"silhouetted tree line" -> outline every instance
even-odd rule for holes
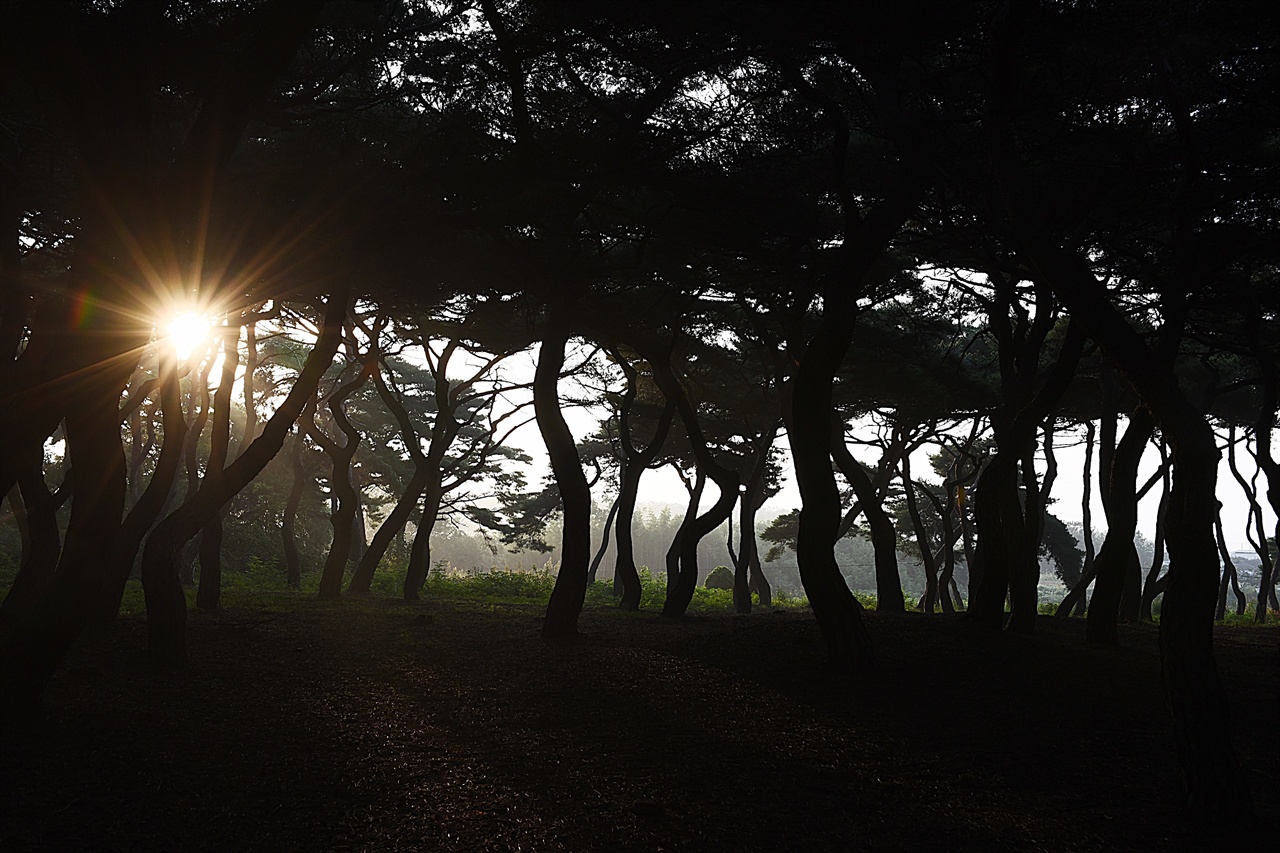
[[[1223,451],[1255,461],[1265,483],[1238,477],[1254,504],[1280,511],[1280,465],[1271,448],[1280,382],[1276,288],[1275,11],[1253,3],[1150,2],[765,3],[263,2],[217,4],[14,2],[0,6],[0,221],[9,234],[0,257],[0,479],[22,537],[20,564],[0,612],[0,694],[10,706],[32,701],[87,623],[112,617],[135,568],[145,587],[150,653],[169,666],[185,661],[186,580],[198,579],[197,605],[216,609],[228,519],[258,518],[280,528],[292,583],[306,551],[323,556],[321,595],[364,594],[384,552],[415,527],[403,596],[421,594],[435,525],[455,512],[507,542],[534,541],[559,512],[559,570],[542,629],[547,638],[573,637],[593,568],[592,489],[612,481],[619,603],[636,607],[635,488],[649,468],[674,463],[684,474],[691,501],[661,558],[669,583],[663,615],[681,617],[702,574],[700,544],[732,517],[735,603],[743,614],[769,593],[756,538],[757,512],[782,476],[775,446],[785,437],[801,499],[793,539],[799,574],[836,673],[850,678],[875,663],[872,639],[837,558],[837,543],[861,525],[872,543],[878,610],[959,610],[976,630],[1034,631],[1042,550],[1059,535],[1050,521],[1056,436],[1082,428],[1107,515],[1102,545],[1087,544],[1064,615],[1087,601],[1087,639],[1115,644],[1117,621],[1160,612],[1160,656],[1190,817],[1221,822],[1247,818],[1253,807],[1229,743],[1211,628],[1228,595],[1216,476]],[[553,477],[542,491],[523,483],[505,436],[530,417],[543,437]],[[1257,620],[1275,606],[1274,537],[1259,508],[1248,521],[1263,570],[1253,597]],[[167,317],[192,309],[214,320],[208,352],[180,355],[166,338]],[[1160,490],[1159,558],[1143,566],[1134,549],[1137,499]],[[597,436],[574,436],[564,410],[583,401],[609,410]],[[926,585],[920,601],[905,600],[898,553],[915,543]],[[518,352],[537,353],[532,377],[513,377],[501,365]],[[1138,462],[1150,445],[1166,461],[1153,480],[1138,482]],[[936,454],[933,473],[911,468],[919,450]]]

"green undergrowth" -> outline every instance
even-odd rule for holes
[[[422,593],[422,601],[440,601],[462,606],[546,604],[556,583],[556,571],[548,565],[526,569],[495,568],[485,571],[461,571],[437,564],[430,572]],[[303,573],[300,589],[287,588],[282,567],[253,559],[244,570],[223,572],[220,605],[228,609],[248,609],[279,612],[328,605],[318,600],[320,572]],[[732,593],[728,590],[709,589],[698,586],[689,605],[690,613],[733,613]],[[378,570],[371,585],[371,601],[400,600],[404,573],[393,568]],[[654,575],[646,568],[640,570],[642,590],[641,610],[656,611],[662,608],[666,595],[666,573]],[[588,586],[585,603],[589,607],[616,607],[612,580],[598,580]],[[145,604],[141,583],[135,578],[127,586],[121,609],[122,616],[145,614]],[[807,609],[807,598],[789,595],[784,591],[774,591],[771,606],[776,609]],[[195,587],[186,589],[189,607],[195,608]],[[874,609],[874,597],[858,594],[860,602]],[[759,605],[758,596],[753,596],[753,604]]]

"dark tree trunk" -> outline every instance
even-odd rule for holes
[[[428,478],[426,466],[417,466],[392,510],[378,527],[370,543],[361,556],[348,586],[347,594],[357,596],[368,595],[378,566],[392,542],[404,528],[421,498]]]
[[[752,608],[752,591],[758,595],[761,580],[767,594],[761,597],[761,605],[767,607],[771,605],[768,582],[761,577],[755,529],[756,513],[765,500],[766,480],[768,472],[770,451],[781,425],[779,420],[772,428],[761,434],[754,443],[754,457],[752,467],[746,479],[739,509],[740,547],[738,553],[734,553],[732,546],[732,522],[729,526],[729,552],[734,565],[734,580],[733,597],[736,613],[749,614]]]
[[[1118,645],[1118,623],[1125,586],[1138,559],[1134,544],[1137,522],[1137,478],[1138,466],[1146,443],[1152,435],[1154,423],[1146,409],[1138,409],[1132,415],[1123,437],[1110,453],[1102,455],[1111,463],[1104,480],[1108,530],[1094,563],[1096,580],[1087,613],[1086,638],[1089,642],[1105,645]]]
[[[642,589],[635,561],[632,526],[641,476],[656,460],[666,442],[675,414],[674,400],[666,398],[654,435],[643,451],[637,449],[634,442],[632,419],[634,401],[638,393],[638,373],[618,350],[613,350],[614,359],[627,377],[627,385],[619,410],[619,444],[623,456],[620,473],[619,494],[615,505],[618,511],[616,524],[617,548],[615,559],[614,591],[622,590],[619,605],[622,610],[637,610],[642,596]],[[669,353],[664,351],[661,356],[669,358]]]
[[[61,535],[57,520],[58,502],[48,489],[43,470],[43,449],[31,455],[18,474],[18,482],[10,494],[10,503],[24,539],[19,569],[0,607],[0,637],[6,633],[16,617],[46,594],[56,568],[61,548]]]
[[[160,359],[160,385],[164,430],[164,438],[151,480],[126,517],[121,527],[120,536],[104,574],[102,605],[97,614],[98,620],[105,623],[116,619],[128,580],[137,559],[139,548],[172,496],[185,445],[186,423],[183,411],[177,368],[174,353],[162,353]]]
[[[664,557],[664,563],[666,578],[665,598],[672,597],[679,582],[681,569],[680,558],[685,538],[694,525],[706,481],[705,472],[696,468],[691,482],[685,481],[685,488],[689,495],[689,499],[682,520],[673,537]]]
[[[428,483],[423,490],[422,499],[422,510],[410,552],[410,557],[402,590],[404,600],[409,601],[419,600],[431,567],[430,539],[437,520],[443,495],[440,485],[439,471],[428,470]]]
[[[931,503],[940,520],[943,533],[943,542],[938,552],[930,557],[935,567],[939,558],[943,561],[943,567],[938,580],[938,600],[944,614],[951,615],[956,612],[956,605],[963,603],[958,601],[953,603],[951,589],[954,585],[954,548],[959,535],[951,516],[955,501],[954,488],[954,481],[948,479],[944,484],[948,498],[946,505],[923,484],[915,484]]]
[[[797,483],[801,496],[796,548],[801,580],[822,632],[831,666],[845,673],[862,671],[874,664],[873,646],[862,617],[862,608],[845,583],[834,553],[841,520],[839,494],[832,469],[831,446],[834,377],[852,340],[853,308],[850,299],[826,301],[818,330],[807,347],[792,382],[791,402],[792,410],[788,432]]]
[[[558,378],[563,365],[570,331],[568,311],[560,306],[551,306],[534,376],[534,402],[535,416],[546,446],[555,479],[561,494],[563,513],[563,532],[560,569],[548,604],[541,636],[550,639],[568,639],[578,636],[578,621],[585,599],[588,564],[591,555],[590,532],[591,493],[572,434],[562,414],[558,392]]]
[[[287,584],[290,588],[299,589],[301,585],[301,560],[297,543],[296,526],[297,513],[307,481],[303,463],[303,451],[305,443],[305,429],[299,424],[291,441],[290,462],[292,477],[291,486],[282,515],[281,526],[282,542],[286,559],[286,576]],[[314,396],[300,417],[300,421],[310,420],[315,403]]]
[[[222,333],[222,370],[218,389],[214,396],[211,443],[205,478],[216,486],[226,465],[230,450],[230,431],[231,401],[236,369],[238,365],[238,327],[234,335],[229,328]],[[217,610],[219,605],[221,586],[221,547],[223,535],[222,510],[209,519],[202,531],[199,554],[200,576],[196,599],[197,606],[203,610]]]
[[[611,533],[618,511],[618,500],[616,496],[611,505],[603,527],[601,543],[591,563],[588,574],[588,585],[595,583],[599,567],[603,560],[609,545]]]
[[[1096,436],[1096,431],[1093,420],[1086,421],[1085,458],[1082,477],[1082,530],[1085,554],[1080,577],[1055,612],[1055,616],[1064,617],[1071,615],[1080,616],[1085,613],[1085,593],[1094,576],[1095,550],[1093,538],[1091,504],[1092,460]]]
[[[849,451],[844,439],[843,424],[836,417],[832,422],[831,452],[836,465],[854,490],[860,509],[867,519],[873,545],[877,594],[876,610],[886,612],[904,612],[905,604],[897,558],[897,534],[894,523],[883,507],[883,496]]]
[[[1018,250],[1054,287],[1076,318],[1116,363],[1155,418],[1173,451],[1173,482],[1168,509],[1168,546],[1170,562],[1159,627],[1162,670],[1166,694],[1173,714],[1179,759],[1187,795],[1189,817],[1223,826],[1233,819],[1253,820],[1253,803],[1230,744],[1225,696],[1213,656],[1212,631],[1218,576],[1218,562],[1213,526],[1217,511],[1215,491],[1218,454],[1212,429],[1181,391],[1170,359],[1151,350],[1106,298],[1106,293],[1083,255],[1062,250],[1059,244],[1028,231]],[[1036,215],[1023,204],[1017,210],[1033,223]],[[1162,338],[1162,345],[1176,339],[1173,333]]]
[[[914,483],[911,477],[909,455],[905,455],[901,462],[901,477],[908,511],[917,545],[920,552],[925,575],[926,587],[924,595],[918,604],[918,609],[927,614],[932,614],[938,598],[938,588],[937,569],[914,491]]]
[[[1273,561],[1267,539],[1262,510],[1259,504],[1255,478],[1252,483],[1244,477],[1238,465],[1236,453],[1236,428],[1233,424],[1229,428],[1227,445],[1229,469],[1247,499],[1249,506],[1245,522],[1246,537],[1258,558],[1260,578],[1256,601],[1255,620],[1260,623],[1265,621],[1268,602],[1268,594],[1272,587]],[[1260,469],[1265,468],[1262,458],[1262,449],[1260,445],[1255,456]],[[1242,438],[1247,453],[1248,433]],[[1270,445],[1269,433],[1266,441]],[[1269,458],[1270,453],[1268,448],[1266,453]]]
[[[615,560],[614,589],[621,592],[619,607],[624,610],[637,610],[642,596],[642,589],[634,555],[633,520],[639,485],[639,476],[643,469],[633,470],[630,462],[624,460],[620,479],[618,499],[616,505],[618,512],[616,521],[617,547]]]
[[[713,473],[720,493],[715,504],[703,515],[695,517],[687,529],[683,530],[680,539],[679,574],[676,584],[668,586],[668,592],[662,611],[663,617],[676,618],[684,616],[692,599],[700,573],[698,563],[698,547],[701,541],[728,518],[738,497],[736,472],[727,477],[723,476],[727,468]]]
[[[341,340],[349,290],[344,287],[330,298],[316,343],[288,395],[265,425],[261,433],[225,471],[217,487],[207,483],[177,510],[161,522],[148,538],[143,557],[142,576],[148,615],[149,652],[159,662],[166,665],[180,665],[186,661],[185,635],[186,601],[175,569],[182,546],[202,528],[207,519],[250,482],[280,450],[290,429],[308,401],[314,398],[319,381],[333,359]]]
[[[66,407],[65,430],[68,457],[76,473],[76,483],[69,524],[56,566],[47,583],[39,583],[40,594],[14,615],[0,642],[0,696],[8,707],[29,707],[88,622],[103,593],[98,573],[102,553],[110,554],[119,533],[126,496],[126,460],[121,440],[118,402],[134,365],[107,349],[119,339],[101,343],[84,341],[83,348],[98,368],[90,370],[71,385],[75,404]]]
[[[341,445],[315,426],[314,420],[308,425],[310,434],[332,459],[331,490],[338,503],[330,518],[333,537],[322,573],[318,596],[323,600],[336,600],[341,596],[344,577],[351,553],[356,505],[359,499],[351,478],[351,463],[363,436],[345,415],[345,401],[365,384],[376,367],[374,359],[368,358],[356,377],[339,387],[328,401],[328,407],[335,423],[345,438]]]
[[[975,504],[975,520],[978,536],[974,559],[982,568],[981,581],[973,592],[967,613],[973,623],[989,630],[998,630],[1004,626],[1005,605],[1009,590],[1011,567],[1025,551],[1025,531],[1017,487],[1017,458],[1021,454],[1012,449],[1013,441],[1002,442],[1002,447],[1009,446],[1010,450],[1001,449],[987,464],[977,484]]]
[[[1192,407],[1170,405],[1161,414],[1161,425],[1173,448],[1175,464],[1173,486],[1169,496],[1167,540],[1171,559],[1159,628],[1163,680],[1174,715],[1175,736],[1191,816],[1219,825],[1226,825],[1234,815],[1252,816],[1252,800],[1230,742],[1227,707],[1212,650],[1212,629],[1217,587],[1217,552],[1212,527],[1217,510],[1215,483],[1219,455],[1211,428]]]
[[[1153,621],[1153,607],[1155,599],[1165,589],[1165,581],[1159,577],[1165,561],[1165,532],[1170,484],[1167,465],[1162,464],[1161,472],[1162,489],[1157,514],[1152,562],[1144,581],[1141,601],[1140,618],[1149,622]],[[1164,441],[1160,439],[1159,448],[1162,463],[1168,462]]]
[[[1215,535],[1222,566],[1217,608],[1215,616],[1215,620],[1222,621],[1225,617],[1226,599],[1229,584],[1237,599],[1236,615],[1241,616],[1247,611],[1247,600],[1239,586],[1237,572],[1226,543],[1221,520],[1221,503],[1215,519]]]

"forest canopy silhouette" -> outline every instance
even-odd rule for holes
[[[685,622],[720,559],[727,606],[747,624],[802,594],[834,683],[859,685],[903,631],[888,615],[912,612],[998,647],[1069,625],[1080,643],[1111,650],[1152,622],[1187,820],[1215,828],[1257,821],[1215,654],[1215,622],[1275,624],[1280,465],[1271,445],[1280,394],[1277,12],[1242,2],[666,3],[412,0],[203,2],[71,1],[0,4],[0,408],[0,491],[7,495],[0,616],[0,698],[15,732],[88,632],[112,623],[140,587],[147,658],[167,671],[189,665],[190,612],[218,613],[225,585],[241,576],[334,602],[384,595],[415,603],[442,594],[459,541],[491,565],[552,561],[528,640],[576,641],[587,609],[649,610]],[[661,467],[680,473],[688,509],[645,512],[640,483]],[[1069,480],[1084,488],[1082,525],[1065,526],[1052,489]],[[795,512],[764,519],[760,509],[789,479],[800,494]],[[1236,567],[1223,524],[1243,526],[1257,568]],[[1139,555],[1138,501],[1159,500],[1156,534]],[[1248,519],[1223,519],[1221,495],[1244,489]],[[1059,468],[1058,449],[1083,449],[1084,468]],[[537,456],[513,437],[537,430]],[[851,589],[852,549],[866,558]]]

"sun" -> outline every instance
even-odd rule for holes
[[[171,343],[179,360],[186,360],[195,348],[205,341],[209,336],[211,324],[207,317],[192,311],[185,311],[173,315],[165,325],[165,336]]]

